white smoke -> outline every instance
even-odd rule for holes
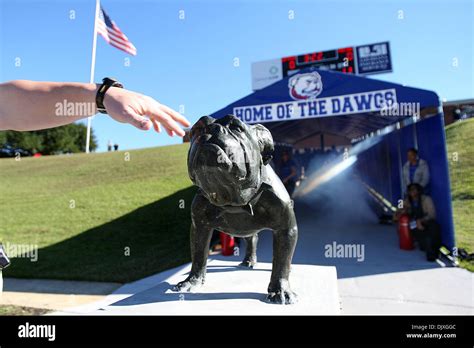
[[[370,206],[369,203],[370,198],[365,187],[356,176],[356,169],[354,165],[357,160],[357,155],[365,151],[378,143],[382,137],[378,136],[369,138],[357,144],[348,151],[345,155],[341,155],[328,161],[326,156],[317,157],[311,161],[306,171],[306,178],[301,184],[296,191],[294,197],[309,206],[319,217],[323,217],[330,225],[345,226],[349,227],[354,223],[376,223],[378,220],[377,216]]]

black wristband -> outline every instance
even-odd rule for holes
[[[103,82],[99,87],[97,91],[96,98],[96,103],[97,111],[101,113],[107,113],[106,109],[103,103],[103,101],[105,94],[110,87],[114,87],[123,88],[123,85],[115,79],[106,77],[101,81]]]

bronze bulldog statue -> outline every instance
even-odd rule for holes
[[[282,183],[269,164],[274,149],[272,135],[262,124],[247,125],[231,114],[220,119],[204,116],[192,127],[190,135],[191,142],[188,154],[188,172],[192,181],[199,189],[192,203],[191,211],[192,219],[190,235],[192,262],[192,268],[188,277],[174,287],[174,291],[189,291],[203,284],[205,280],[207,259],[211,237],[214,230],[224,231],[230,235],[244,238],[247,244],[246,255],[241,265],[252,268],[257,262],[256,249],[259,231],[270,228],[273,232],[273,257],[272,270],[267,299],[272,303],[291,304],[297,300],[290,287],[289,276],[292,258],[297,240],[297,225],[293,208],[293,203]]]

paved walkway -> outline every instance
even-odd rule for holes
[[[379,225],[374,221],[363,219],[350,223],[341,220],[340,224],[321,219],[315,222],[312,210],[302,208],[299,221],[301,237],[295,256],[295,263],[301,263],[336,266],[338,275],[338,287],[344,314],[474,314],[473,274],[462,268],[442,267],[437,263],[426,261],[425,254],[419,250],[405,251],[398,248],[398,236],[394,226]],[[360,262],[353,258],[332,258],[324,256],[324,247],[335,242],[339,244],[364,244],[364,260]]]
[[[89,303],[94,303],[102,299],[119,288],[123,284],[115,283],[89,282],[77,281],[43,280],[39,280],[4,278],[3,292],[0,296],[0,305],[12,305],[55,310],[60,310],[71,307],[83,305]]]

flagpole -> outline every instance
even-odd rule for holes
[[[94,21],[93,39],[92,52],[91,64],[90,71],[90,78],[89,83],[94,83],[95,67],[96,54],[97,34],[97,20],[99,15],[100,5],[100,0],[96,0],[95,16]],[[87,120],[87,124],[86,147],[86,153],[90,153],[90,143],[91,127],[91,123],[93,116],[89,116]]]

